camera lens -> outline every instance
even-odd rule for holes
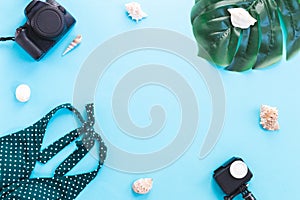
[[[245,177],[246,177],[246,176],[248,172],[248,168],[246,164],[242,161],[240,160],[236,160],[238,161],[234,161],[230,166],[230,173],[233,177],[237,179],[241,179]]]
[[[37,34],[46,39],[52,39],[59,36],[63,31],[64,29],[65,24],[64,23],[64,19],[61,12],[57,9],[50,7],[44,7],[44,8],[38,11],[37,12],[32,19],[31,24],[33,29]]]

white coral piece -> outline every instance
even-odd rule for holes
[[[142,19],[148,16],[141,8],[141,5],[139,3],[135,2],[132,2],[125,5],[125,6],[128,13],[131,18],[137,22]]]
[[[137,180],[133,183],[132,187],[133,191],[138,194],[145,194],[149,193],[152,188],[153,183],[153,179],[151,178],[142,178]]]
[[[261,119],[260,123],[264,129],[272,131],[279,130],[278,115],[278,109],[276,107],[272,107],[267,105],[262,105],[260,111],[260,117]]]
[[[15,94],[17,100],[24,103],[28,101],[30,98],[31,94],[31,90],[29,86],[25,84],[23,84],[19,85],[16,89]]]
[[[231,15],[231,22],[233,26],[243,29],[247,29],[248,28],[252,25],[253,25],[258,21],[250,15],[249,12],[242,8],[231,8],[227,10]]]

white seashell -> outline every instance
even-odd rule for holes
[[[278,115],[278,109],[276,107],[272,107],[267,105],[262,105],[260,111],[260,119],[261,119],[260,123],[264,129],[272,131],[279,130]]]
[[[137,22],[142,19],[148,16],[145,12],[143,12],[139,3],[135,2],[130,2],[132,3],[125,4],[126,9],[130,17]]]
[[[19,85],[16,89],[15,94],[17,100],[21,102],[27,102],[30,98],[31,94],[31,90],[29,86],[25,84],[23,84]]]
[[[63,53],[62,55],[64,56],[66,54],[72,50],[81,43],[82,39],[82,35],[77,35],[75,39],[71,42],[67,48]]]
[[[133,183],[132,187],[133,191],[138,194],[145,194],[149,193],[152,188],[153,183],[153,179],[151,178],[142,178],[137,180]]]
[[[231,22],[233,26],[243,29],[246,29],[250,27],[250,25],[253,25],[258,21],[250,15],[249,12],[242,8],[231,8],[227,10],[231,15]]]

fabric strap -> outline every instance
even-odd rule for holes
[[[76,150],[70,155],[59,165],[55,171],[54,177],[59,177],[63,176],[67,173],[81,161],[88,153],[94,145],[94,139],[91,137],[89,137],[85,142],[81,141],[77,141],[76,144],[78,148],[77,150]]]
[[[81,140],[76,141],[77,149],[62,162],[55,171],[54,177],[59,177],[63,176],[67,173],[81,161],[88,153],[94,145],[97,140],[100,146],[100,161],[96,171],[100,169],[103,164],[106,154],[106,148],[101,138],[94,130],[93,126],[95,121],[94,114],[94,108],[93,104],[87,104],[86,107],[87,117],[87,121],[83,122],[83,118],[77,110],[67,105],[67,108],[76,114],[79,119],[83,123],[82,127],[76,129],[70,132],[66,135],[55,142],[40,152],[38,159],[41,162],[45,164],[51,159],[58,153],[68,145],[73,142],[77,139],[81,137]],[[51,117],[61,108],[59,107],[49,113],[50,118],[44,123],[48,123]]]
[[[55,142],[51,145],[47,147],[41,151],[37,160],[45,164],[59,152],[77,138],[78,138],[79,134],[78,128],[70,132]],[[59,110],[63,109],[67,109],[74,113],[82,124],[86,124],[82,116],[78,110],[74,108],[71,104],[64,104],[55,108],[46,115],[43,119],[43,127],[45,130],[49,123],[49,122]]]
[[[85,121],[79,111],[70,104],[68,103],[64,104],[63,104],[59,106],[58,106],[49,112],[43,119],[44,126],[47,127],[47,126],[49,122],[57,112],[63,109],[67,109],[74,113],[78,118],[81,123],[84,123]]]
[[[15,41],[15,37],[0,37],[0,41],[7,41],[12,40],[10,41]]]

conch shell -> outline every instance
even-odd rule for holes
[[[260,119],[261,119],[260,123],[264,129],[272,131],[279,130],[278,115],[278,109],[276,107],[272,107],[267,105],[262,105],[260,111]]]
[[[149,193],[152,188],[153,183],[153,179],[151,178],[142,178],[137,180],[133,183],[132,187],[133,191],[138,194],[145,194]]]
[[[142,19],[148,16],[145,12],[143,12],[139,3],[135,2],[130,2],[132,3],[125,4],[126,9],[130,17],[137,22]]]
[[[75,39],[71,42],[67,48],[63,53],[62,55],[64,56],[66,54],[72,50],[81,43],[82,39],[82,35],[77,35]]]
[[[250,15],[249,12],[242,8],[231,8],[227,10],[231,15],[231,22],[233,26],[243,29],[246,29],[250,27],[250,25],[253,25],[258,21]]]

